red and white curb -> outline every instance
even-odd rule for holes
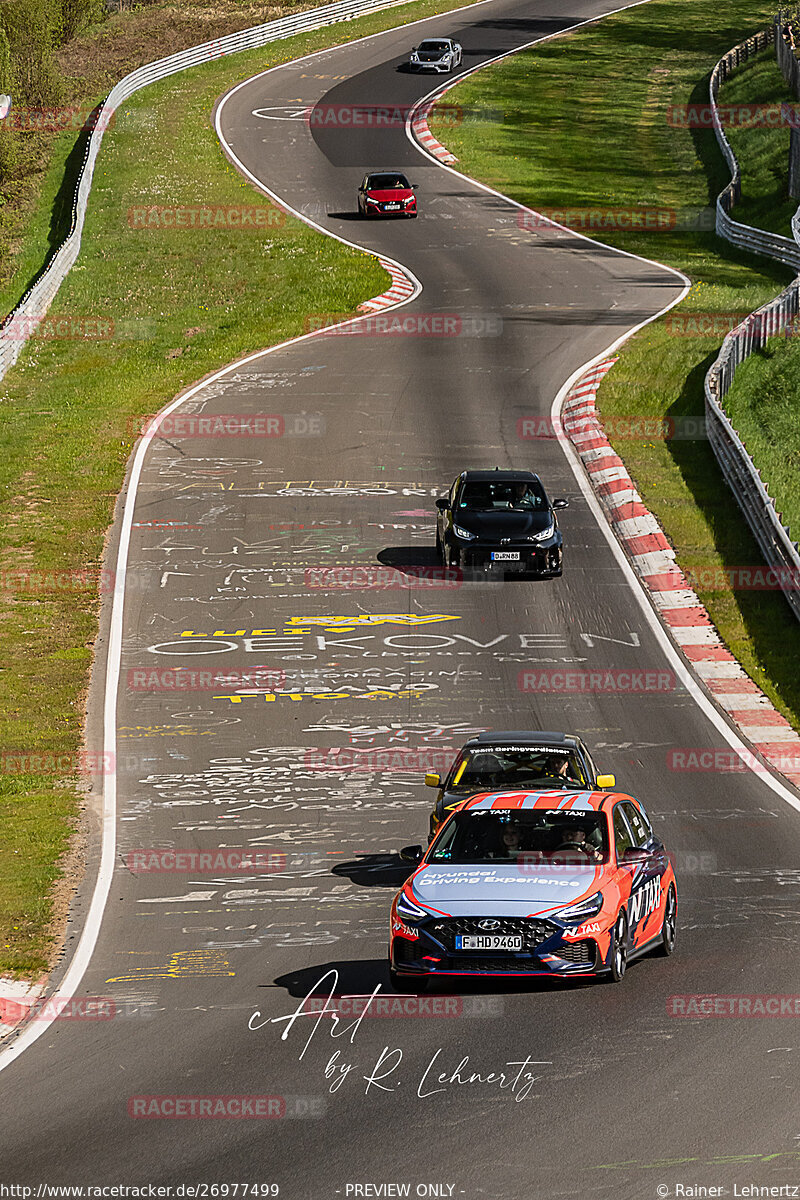
[[[415,139],[432,155],[441,162],[449,164],[457,162],[457,157],[438,141],[430,131],[427,122],[430,112],[439,97],[435,97],[425,104],[416,114],[411,122],[411,126]]]
[[[415,284],[396,264],[378,257],[378,262],[390,275],[392,279],[392,285],[387,291],[378,296],[366,301],[358,306],[358,312],[370,313],[395,305],[399,302],[410,298],[415,292]]]
[[[8,1036],[27,1015],[31,1006],[42,995],[47,979],[43,977],[35,983],[2,977],[0,981],[0,1040]]]
[[[575,446],[617,536],[671,636],[705,687],[763,759],[794,784],[800,787],[800,737],[746,673],[721,640],[704,606],[675,562],[675,552],[652,513],[645,507],[620,457],[612,450],[596,412],[595,397],[601,380],[617,360],[614,356],[595,365],[571,387],[562,409],[562,429]]]

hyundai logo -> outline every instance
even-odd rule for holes
[[[500,926],[500,921],[493,919],[484,919],[478,922],[478,927],[483,930],[489,931],[498,929]]]

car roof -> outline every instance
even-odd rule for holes
[[[528,482],[535,481],[540,482],[539,476],[534,472],[526,470],[485,470],[468,469],[461,473],[460,478],[466,481],[486,482],[491,481],[523,481]]]
[[[580,741],[576,736],[560,732],[527,730],[528,731],[510,731],[484,732],[469,740],[466,746],[513,743],[525,745],[539,745],[549,748],[576,748]]]
[[[559,809],[572,812],[581,811],[588,812],[609,811],[615,802],[621,799],[632,800],[627,794],[585,790],[565,792],[562,788],[547,792],[537,791],[517,791],[483,792],[464,801],[458,808],[464,811],[468,810],[515,809],[521,810],[544,809]]]

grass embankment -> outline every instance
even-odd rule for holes
[[[198,68],[146,89],[129,102],[106,137],[98,161],[80,260],[59,293],[50,315],[111,319],[113,336],[80,341],[36,337],[0,387],[0,656],[2,667],[0,728],[0,973],[35,974],[45,968],[53,951],[52,890],[78,811],[75,763],[81,740],[83,702],[97,625],[97,585],[64,587],[73,573],[97,568],[132,444],[136,419],[155,411],[185,385],[238,356],[302,332],[308,313],[347,313],[390,282],[376,260],[345,247],[291,219],[262,231],[130,228],[127,211],[135,205],[257,205],[276,215],[224,160],[209,121],[215,99],[232,84],[272,64],[454,6],[429,0],[298,37]],[[42,192],[30,230],[46,230],[59,184],[53,164],[51,185]],[[46,767],[19,759],[47,755]],[[33,571],[29,580],[5,572]]]
[[[502,120],[448,130],[444,121],[439,135],[459,158],[459,168],[534,208],[657,208],[681,211],[709,208],[729,178],[711,130],[685,128],[674,109],[707,105],[709,71],[730,46],[770,23],[771,5],[740,0],[721,6],[710,0],[663,0],[622,12],[578,33],[560,37],[478,73],[447,96],[466,109],[488,107],[503,112]],[[645,417],[670,423],[703,416],[703,377],[716,356],[723,334],[696,336],[707,315],[745,314],[778,294],[791,274],[756,257],[740,254],[712,233],[683,230],[619,232],[607,226],[594,232],[601,240],[681,269],[694,283],[676,316],[659,319],[626,343],[620,361],[606,377],[599,392],[599,411],[612,430],[614,418]],[[636,441],[612,438],[613,443],[674,546],[682,569],[690,573],[758,563],[762,560],[705,440],[652,439]],[[800,629],[780,593],[710,589],[701,582],[697,589],[727,645],[787,718],[800,728]]]

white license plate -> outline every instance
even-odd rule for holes
[[[520,552],[492,552],[491,557],[493,561],[520,561]]]
[[[522,935],[456,935],[456,950],[522,951]]]
[[[388,202],[383,206],[387,210],[395,210],[400,208],[401,206],[399,202]]]

